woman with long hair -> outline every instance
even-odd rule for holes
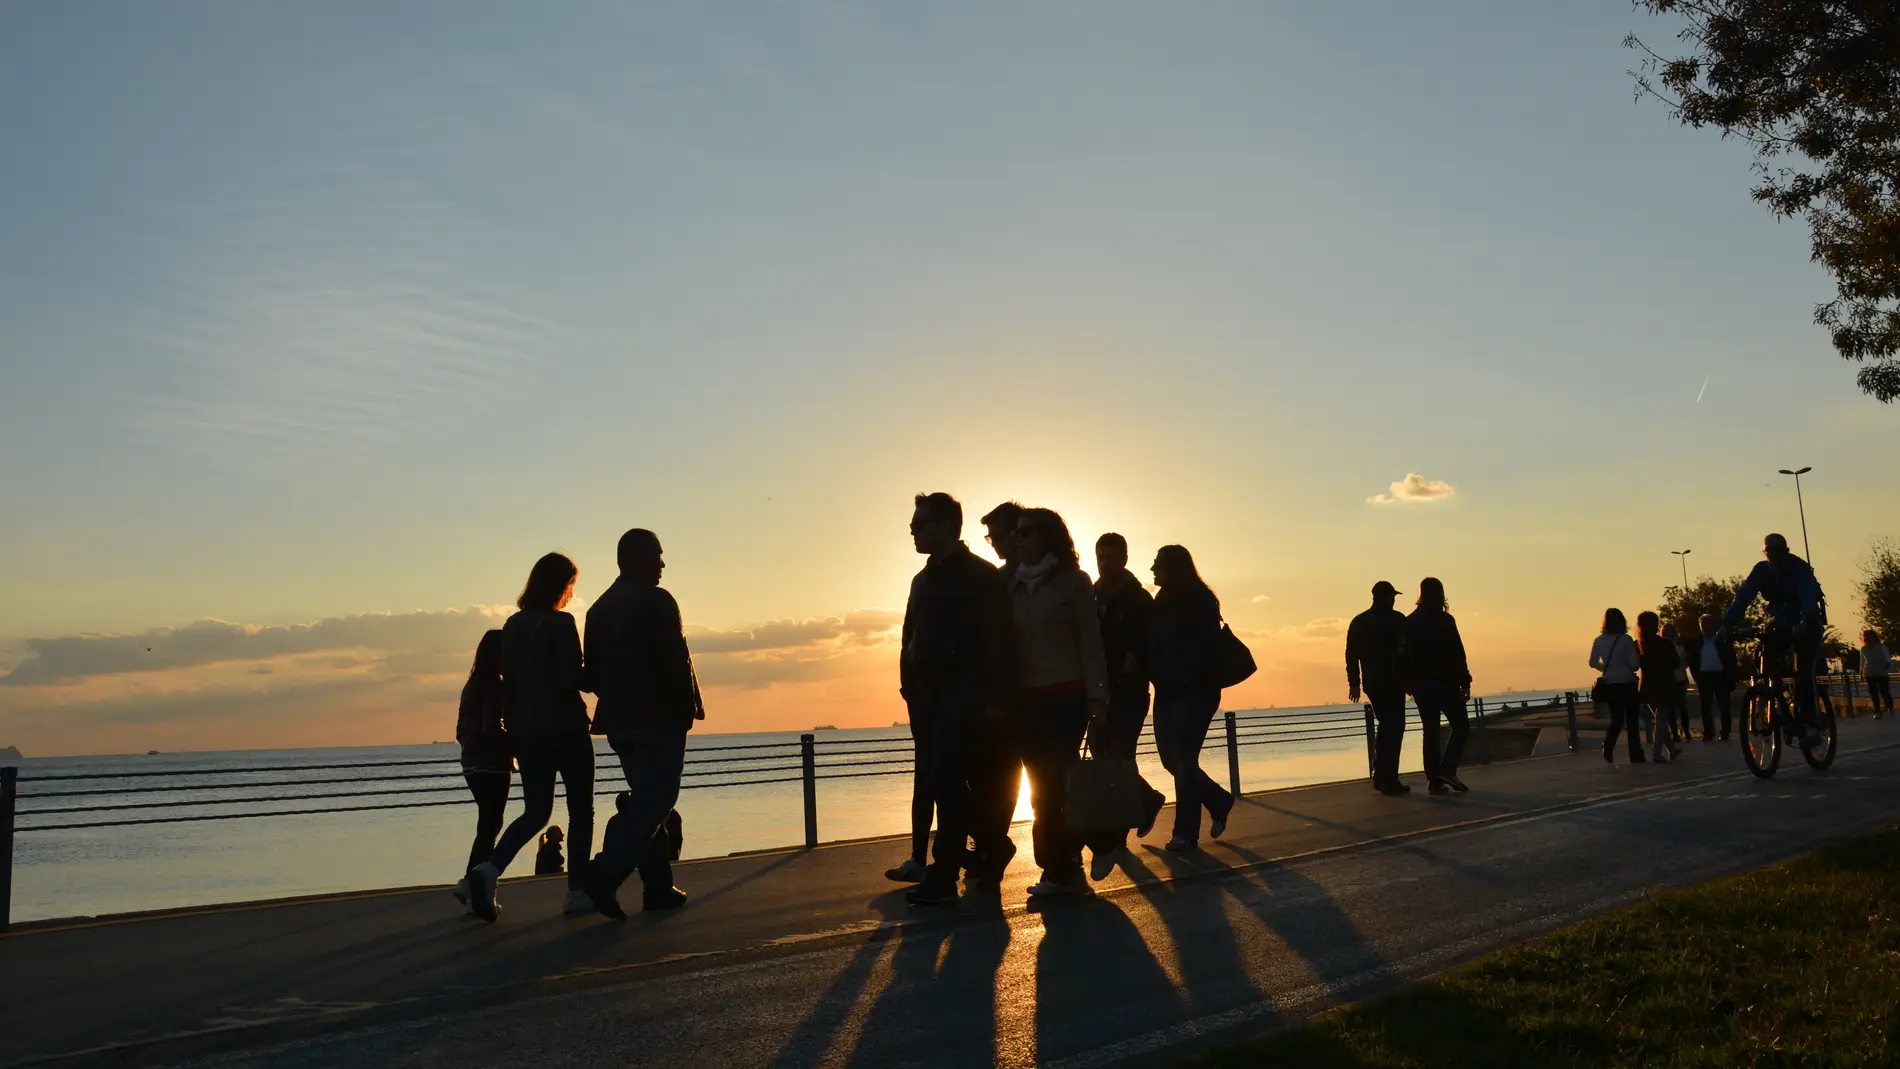
[[[1210,818],[1210,836],[1217,839],[1223,835],[1235,798],[1200,767],[1201,750],[1220,701],[1217,652],[1221,636],[1221,614],[1218,598],[1200,576],[1190,552],[1180,545],[1166,545],[1157,552],[1152,568],[1158,590],[1150,620],[1147,646],[1155,690],[1153,725],[1160,760],[1174,779],[1176,807],[1174,827],[1166,849],[1179,853],[1197,849],[1203,810]]]
[[[582,688],[582,649],[576,620],[563,609],[571,599],[578,571],[569,557],[550,552],[535,563],[513,614],[502,627],[501,666],[509,697],[510,735],[523,784],[524,810],[504,831],[491,856],[469,872],[470,909],[480,918],[493,923],[499,910],[494,887],[510,862],[550,821],[556,776],[563,782],[568,813],[568,838],[574,862],[568,866],[568,892],[563,911],[574,915],[595,912],[582,887],[584,864],[592,849],[594,754]]]
[[[1091,719],[1104,718],[1108,696],[1108,678],[1092,584],[1080,568],[1072,537],[1060,514],[1045,508],[1028,508],[1018,515],[1015,537],[1019,565],[1008,582],[1012,642],[1024,697],[1014,722],[1017,745],[1030,782],[1034,820],[1031,840],[1042,877],[1027,890],[1032,897],[1062,894],[1086,889],[1081,863],[1082,843],[1067,831],[1065,815],[1065,775],[1078,758],[1081,744]],[[1114,854],[1105,848],[1097,857],[1098,863]]]
[[[1420,581],[1415,611],[1407,616],[1403,632],[1402,666],[1407,690],[1413,695],[1420,714],[1424,767],[1430,793],[1438,795],[1469,790],[1457,774],[1469,728],[1466,710],[1472,681],[1465,649],[1454,617],[1448,611],[1448,603],[1442,581],[1429,576]],[[1440,718],[1449,721],[1449,739],[1441,745]]]
[[[464,875],[455,887],[454,895],[467,908],[469,901],[467,872],[490,857],[502,827],[505,806],[512,782],[513,760],[506,733],[506,701],[500,661],[502,631],[489,629],[477,644],[470,675],[461,693],[456,729],[465,781],[478,809],[476,829]]]
[[[1638,716],[1638,671],[1641,667],[1641,658],[1634,641],[1629,637],[1627,618],[1619,608],[1606,609],[1600,635],[1594,640],[1589,659],[1589,666],[1598,672],[1609,705],[1610,725],[1603,743],[1604,761],[1613,763],[1616,742],[1619,732],[1628,729],[1630,763],[1644,763]]]
[[[1641,669],[1640,698],[1649,708],[1653,719],[1651,760],[1657,762],[1674,761],[1682,751],[1673,739],[1678,683],[1674,675],[1681,666],[1680,654],[1672,640],[1660,634],[1661,623],[1657,612],[1643,611],[1637,620]]]

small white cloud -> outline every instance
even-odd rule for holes
[[[1330,617],[1315,619],[1301,625],[1282,627],[1270,633],[1276,638],[1302,640],[1321,640],[1341,638],[1345,635],[1346,622],[1343,618]]]
[[[1257,594],[1250,599],[1253,604],[1258,604],[1265,603],[1271,600],[1269,595],[1261,594]]]
[[[1457,488],[1449,482],[1428,479],[1417,473],[1409,473],[1401,480],[1390,483],[1389,492],[1371,495],[1366,501],[1375,504],[1412,503],[1426,503],[1445,500],[1457,494]]]

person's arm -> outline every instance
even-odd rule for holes
[[[662,588],[654,588],[651,621],[649,632],[659,689],[664,698],[666,711],[695,713],[696,679],[684,635],[681,610],[672,595]]]
[[[1361,681],[1359,669],[1359,649],[1362,644],[1361,627],[1361,618],[1356,617],[1349,625],[1345,648],[1345,665],[1351,700],[1358,702],[1361,688]]]
[[[597,601],[586,613],[582,642],[581,690],[598,694],[599,680],[598,657],[602,652],[602,646],[593,641],[605,626],[596,627],[596,611],[600,605]]]
[[[1723,626],[1724,630],[1732,628],[1741,621],[1747,610],[1765,584],[1772,580],[1772,567],[1764,561],[1755,565],[1742,585],[1723,617]]]
[[[1220,643],[1222,622],[1218,600],[1210,591],[1194,605],[1191,621],[1193,639],[1190,647],[1196,662],[1195,677],[1212,683],[1217,675],[1217,651]]]
[[[571,614],[560,611],[556,631],[553,637],[552,664],[556,684],[562,693],[577,692],[583,689],[583,655],[577,622]]]
[[[1608,670],[1609,655],[1600,649],[1600,637],[1593,642],[1589,658],[1589,667],[1601,673]]]
[[[1446,627],[1449,633],[1448,648],[1452,662],[1454,677],[1460,681],[1463,688],[1468,693],[1473,681],[1469,667],[1466,651],[1455,619],[1446,613]]]
[[[913,636],[914,624],[913,616],[915,604],[917,580],[913,579],[908,596],[901,629],[900,647],[899,682],[900,697],[908,697],[912,675],[910,644]]]
[[[1070,608],[1079,638],[1079,648],[1085,695],[1088,701],[1106,703],[1109,695],[1108,674],[1095,596],[1090,585],[1078,572],[1072,584],[1069,598]]]

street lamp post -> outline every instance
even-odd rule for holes
[[[1678,551],[1671,551],[1672,555],[1677,555],[1682,566],[1682,572],[1683,584],[1682,589],[1686,597],[1688,586],[1686,572],[1686,556],[1692,552],[1691,548]]]
[[[1804,466],[1797,470],[1783,469],[1778,470],[1780,474],[1789,475],[1794,477],[1797,494],[1797,500],[1803,536],[1804,555],[1811,567],[1813,563],[1805,519],[1805,511],[1800,482],[1800,476],[1813,470],[1811,466]]]

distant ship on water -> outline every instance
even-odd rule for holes
[[[0,762],[15,762],[24,760],[23,754],[16,748],[12,746],[0,747]]]

